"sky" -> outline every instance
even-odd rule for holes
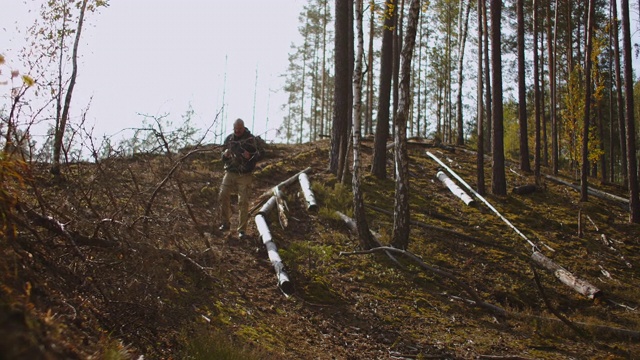
[[[190,106],[195,112],[192,122],[199,128],[208,129],[219,112],[228,133],[235,118],[242,118],[252,132],[272,140],[284,114],[280,107],[288,100],[282,89],[292,43],[299,43],[298,17],[306,0],[271,0],[267,1],[245,0],[224,1],[218,0],[110,0],[110,6],[88,16],[79,50],[81,56],[73,102],[72,119],[89,106],[86,121],[87,127],[93,127],[94,137],[100,138],[104,135],[118,137],[127,133],[120,130],[141,127],[144,116],[167,116],[175,123],[179,123]],[[34,20],[37,0],[5,0],[0,13],[0,51],[7,59],[7,65],[19,68],[19,64],[11,62],[17,49],[24,44],[24,31]]]

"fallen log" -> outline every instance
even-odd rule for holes
[[[307,210],[310,211],[314,211],[314,212],[318,210],[318,206],[313,192],[311,186],[307,173],[301,173],[298,177],[301,188],[305,199],[307,203]]]
[[[441,181],[453,194],[459,198],[468,206],[473,204],[474,200],[462,189],[454,182],[443,172],[439,171],[436,175],[437,179]]]
[[[593,285],[586,281],[578,278],[562,267],[558,265],[541,253],[536,251],[531,256],[532,260],[553,274],[560,281],[582,295],[586,296],[590,299],[594,299],[603,295],[602,291]]]
[[[293,293],[293,286],[287,274],[284,269],[284,265],[280,257],[265,218],[262,214],[257,214],[254,219],[261,238],[263,243],[266,247],[269,259],[275,271],[278,281],[278,286],[287,296]]]
[[[440,165],[444,168],[473,194],[479,199],[483,202],[501,219],[511,228],[527,242],[531,246],[533,250],[537,250],[537,246],[530,240],[518,229],[508,220],[483,197],[479,194],[467,183],[459,176],[449,167],[433,154],[427,150],[426,154],[434,160]]]
[[[258,202],[252,208],[249,212],[251,214],[256,210],[262,206],[262,204],[274,194],[274,189],[278,188],[282,188],[290,185],[297,180],[300,174],[309,172],[311,169],[311,167],[307,167],[307,168],[297,173],[291,177],[285,180],[266,191],[258,197]]]
[[[528,185],[517,186],[512,189],[512,193],[520,195],[525,195],[533,193],[537,191],[537,186],[534,184],[526,184]]]
[[[629,203],[628,199],[611,194],[589,187],[588,190],[588,194],[606,200],[614,202],[623,207],[628,207]],[[579,185],[575,185],[571,183],[550,175],[543,175],[548,179],[557,183],[570,187],[578,192],[582,190]]]
[[[277,208],[278,212],[278,217],[280,225],[284,230],[288,225],[288,216],[287,218],[288,207],[283,197],[279,187],[275,187],[273,190],[274,196],[276,199]]]
[[[482,201],[508,225],[529,243],[532,247],[533,252],[532,257],[536,262],[543,262],[545,268],[549,270],[563,283],[591,299],[601,295],[600,290],[586,281],[576,277],[565,269],[554,263],[539,252],[538,247],[531,242],[528,238],[513,225],[503,216],[483,197],[479,194],[451,169],[434,155],[428,151],[426,153],[443,167],[458,180],[477,197]],[[545,246],[553,251],[551,248],[545,245]]]

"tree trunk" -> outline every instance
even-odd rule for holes
[[[373,133],[373,101],[374,97],[373,95],[374,89],[373,78],[373,49],[374,31],[375,3],[371,2],[370,6],[371,6],[370,12],[371,12],[369,24],[369,31],[368,52],[367,57],[368,61],[367,82],[367,104],[364,134],[368,135]]]
[[[355,67],[353,75],[353,92],[354,96],[353,107],[353,129],[352,133],[353,139],[353,162],[352,183],[354,214],[359,237],[363,248],[368,249],[374,246],[371,237],[371,233],[367,222],[362,191],[360,185],[360,136],[361,128],[359,119],[360,119],[362,104],[361,98],[362,92],[362,80],[363,44],[363,32],[362,28],[363,16],[363,0],[356,0],[356,8],[355,13],[356,17],[357,49],[355,61]]]
[[[589,127],[591,112],[591,96],[592,92],[591,75],[592,62],[591,59],[593,33],[594,11],[594,0],[589,0],[588,16],[586,34],[587,34],[585,54],[585,103],[583,126],[582,151],[581,185],[581,201],[588,201],[588,185],[589,163],[588,155],[589,153],[588,145]]]
[[[622,89],[623,88],[621,72],[621,65],[620,61],[621,57],[619,45],[620,38],[619,37],[617,11],[617,0],[612,0],[613,19],[615,20],[615,24],[613,27],[614,37],[613,41],[614,45],[615,73],[616,81],[616,87],[618,114],[618,118],[621,158],[621,164],[622,184],[627,188],[629,183],[628,174],[628,167],[627,146],[626,139],[627,129],[625,117],[625,107]]]
[[[535,127],[535,147],[534,172],[537,185],[540,181],[541,153],[541,106],[540,83],[540,76],[539,71],[540,65],[538,43],[538,14],[537,1],[533,0],[533,71],[534,93],[534,105]]]
[[[69,110],[73,92],[76,82],[78,67],[77,61],[78,59],[78,51],[79,43],[83,26],[84,18],[88,0],[83,0],[78,21],[72,55],[72,71],[65,97],[64,106],[55,130],[53,156],[53,162],[51,170],[52,174],[57,176],[60,175],[60,159],[64,135],[69,114]],[[63,33],[59,36],[65,36]],[[59,51],[63,51],[62,47]]]
[[[398,108],[399,98],[399,84],[401,55],[403,31],[404,11],[404,0],[395,0],[394,2],[396,7],[400,5],[399,9],[396,13],[397,20],[394,29],[393,54],[393,80],[392,91],[393,97],[391,118],[394,118]],[[396,136],[392,133],[392,137]],[[395,126],[393,130],[395,132]]]
[[[492,151],[493,155],[492,178],[492,193],[495,195],[506,195],[506,182],[505,167],[504,144],[503,133],[504,135],[503,120],[502,85],[501,24],[502,0],[490,0],[491,18],[491,33],[492,65],[493,98],[492,109],[493,118]]]
[[[463,65],[464,61],[464,55],[467,36],[468,28],[468,21],[470,12],[471,2],[468,0],[464,11],[464,20],[461,15],[461,19],[463,23],[459,25],[459,31],[461,31],[461,35],[459,37],[459,42],[458,47],[459,51],[458,58],[458,74],[457,78],[458,82],[457,97],[457,138],[456,145],[463,145],[464,143],[463,115],[462,108]],[[462,12],[462,7],[458,10]],[[459,1],[462,5],[463,0]]]
[[[622,14],[623,43],[624,57],[624,73],[625,95],[626,108],[625,109],[625,118],[627,129],[626,139],[627,151],[627,168],[629,188],[629,209],[630,213],[629,218],[629,223],[640,223],[640,210],[639,189],[636,156],[636,150],[634,108],[634,91],[633,93],[634,82],[632,64],[632,53],[630,27],[629,3],[628,0],[622,0],[621,4]]]
[[[553,39],[553,49],[549,46],[549,58],[550,100],[551,107],[550,109],[552,140],[552,173],[557,176],[559,164],[558,128],[557,111],[557,102],[556,85],[557,81],[556,76],[557,42],[557,31],[559,11],[558,7],[559,7],[558,1],[556,0],[555,7]]]
[[[347,126],[348,126],[349,102],[348,100],[350,84],[349,69],[349,4],[350,0],[335,0],[335,68],[333,122],[333,128],[331,140],[331,148],[330,171],[334,174],[339,175],[346,156],[346,152],[343,145],[346,139],[348,131]]]
[[[483,25],[482,25],[484,36],[484,57],[485,71],[484,69],[486,87],[485,96],[486,123],[485,132],[486,135],[485,140],[485,152],[491,153],[492,149],[492,136],[493,128],[492,123],[493,119],[492,110],[492,98],[491,75],[489,43],[489,39],[490,35],[489,31],[487,11],[487,4],[485,0],[483,3]]]
[[[484,164],[484,119],[483,96],[483,29],[482,24],[484,1],[477,1],[478,36],[478,62],[477,66],[478,70],[477,75],[477,134],[478,138],[477,145],[477,192],[482,195],[485,195]]]
[[[381,55],[379,92],[377,118],[372,168],[371,173],[378,178],[382,179],[386,178],[386,145],[389,135],[389,122],[390,116],[389,112],[391,88],[391,83],[393,68],[393,29],[396,21],[396,8],[393,0],[388,0],[385,4],[385,18],[382,43]]]
[[[401,68],[400,97],[398,111],[394,118],[395,136],[395,162],[396,174],[394,223],[392,244],[396,247],[402,249],[406,249],[409,244],[410,218],[409,205],[409,171],[407,146],[406,141],[407,119],[407,115],[410,105],[410,88],[411,64],[416,35],[420,9],[420,0],[412,0],[410,5],[406,35],[401,56],[402,61]]]
[[[517,0],[516,4],[517,10],[517,35],[518,67],[518,106],[519,129],[520,167],[521,171],[531,172],[529,157],[527,108],[526,101],[526,80],[525,64],[526,60],[525,55],[525,40],[524,7],[524,0]]]

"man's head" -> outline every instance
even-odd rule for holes
[[[239,137],[243,135],[245,131],[245,127],[244,122],[242,119],[238,118],[233,124],[233,128],[234,134],[236,137]]]

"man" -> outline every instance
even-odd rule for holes
[[[246,230],[249,216],[248,212],[249,196],[250,196],[253,179],[252,173],[258,161],[262,155],[258,148],[256,139],[245,126],[243,119],[237,119],[233,124],[233,134],[230,134],[224,141],[222,157],[224,165],[225,172],[220,189],[219,198],[221,219],[222,223],[219,229],[223,231],[230,229],[230,220],[231,212],[230,199],[232,191],[237,191],[238,196],[239,216],[239,220],[237,228],[239,238],[242,239],[246,236]]]

